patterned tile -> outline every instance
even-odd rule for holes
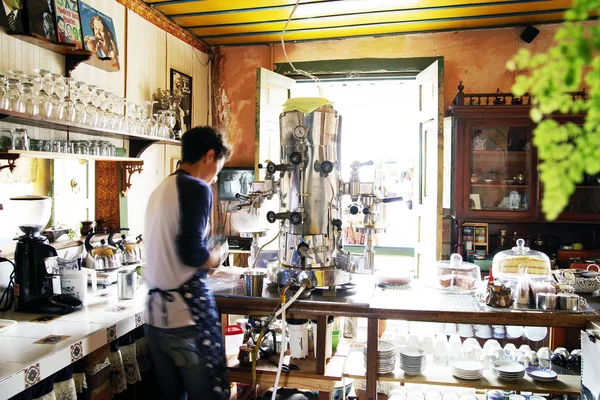
[[[39,382],[41,373],[40,372],[40,367],[39,363],[37,363],[30,366],[24,370],[24,374],[25,386],[27,388],[36,384]]]
[[[82,358],[84,353],[83,350],[83,346],[82,341],[80,341],[70,346],[72,347],[70,351],[71,355],[71,361],[72,363]]]
[[[143,325],[142,312],[139,312],[135,314],[135,324],[136,328],[142,325]]]
[[[109,343],[117,339],[117,329],[116,325],[111,325],[110,327],[106,328],[107,338],[107,340]]]

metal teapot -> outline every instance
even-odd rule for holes
[[[90,233],[85,240],[85,248],[87,253],[86,260],[86,267],[92,269],[99,271],[115,269],[121,267],[121,250],[114,246],[107,244],[106,240],[102,239],[100,242],[100,246],[94,247],[91,243],[91,239],[97,233]]]
[[[143,240],[141,234],[135,237],[135,239],[128,238],[125,234],[121,234],[121,240],[114,242],[113,237],[116,233],[124,231],[129,231],[129,228],[119,228],[109,234],[108,243],[114,247],[118,247],[121,251],[121,264],[123,265],[138,264],[143,262]]]

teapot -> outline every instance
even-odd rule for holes
[[[128,238],[125,234],[121,234],[121,240],[114,242],[113,237],[116,233],[124,231],[129,231],[129,228],[119,228],[109,234],[108,241],[109,245],[119,248],[121,251],[121,262],[123,265],[138,264],[143,261],[143,245],[142,247],[143,240],[141,234],[135,237],[135,239]]]
[[[90,232],[85,241],[85,248],[87,253],[85,267],[99,271],[115,269],[121,267],[121,250],[116,247],[107,244],[106,240],[102,239],[99,246],[94,247],[91,243],[91,238],[97,233],[93,232]]]

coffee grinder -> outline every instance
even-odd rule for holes
[[[25,234],[19,237],[15,250],[15,264],[14,305],[15,311],[26,312],[35,312],[59,314],[66,314],[81,308],[83,303],[76,297],[72,295],[55,294],[54,286],[61,287],[53,282],[59,275],[58,260],[56,249],[48,244],[48,238],[39,234],[50,220],[52,198],[42,196],[22,196],[11,198],[12,215],[19,217],[19,229]]]

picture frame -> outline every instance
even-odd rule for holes
[[[181,101],[176,113],[176,123],[174,129],[173,129],[176,134],[180,131],[179,136],[192,128],[192,96],[193,84],[192,77],[172,68],[170,70],[170,87],[173,94],[181,96]]]
[[[470,209],[475,210],[481,210],[481,204],[480,195],[478,194],[470,194]]]
[[[255,177],[253,168],[227,167],[221,170],[218,176],[218,200],[223,201],[233,201],[238,200],[235,195],[238,193],[245,195],[252,191],[252,184]]]
[[[79,0],[79,11],[81,26],[81,31],[84,48],[95,53],[98,58],[102,60],[111,60],[113,65],[120,69],[119,56],[119,52],[115,27],[111,17],[99,11],[87,4]]]
[[[65,43],[72,44],[79,49],[83,49],[83,33],[81,29],[81,24],[79,12],[79,2],[76,0],[54,0],[54,15],[56,27],[56,35],[58,43]]]

